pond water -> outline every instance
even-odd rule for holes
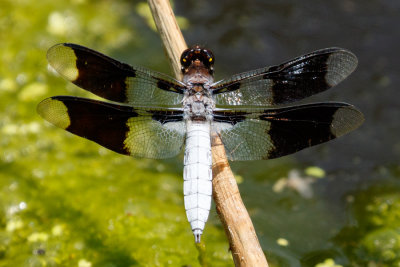
[[[57,95],[93,96],[47,71],[46,52],[54,43],[73,42],[93,48],[127,63],[144,66],[162,72],[171,73],[158,35],[155,31],[145,2],[113,1],[52,1],[4,0],[0,12],[0,218],[0,266],[233,266],[227,240],[214,208],[204,233],[202,245],[196,246],[184,213],[182,191],[182,155],[168,160],[134,159],[114,153],[45,123],[36,113],[36,105],[44,98]],[[365,114],[365,122],[359,129],[339,139],[281,158],[267,161],[233,162],[231,166],[237,178],[243,200],[251,216],[262,247],[271,266],[400,266],[400,127],[399,82],[400,2],[396,0],[376,1],[347,0],[331,1],[200,1],[174,1],[174,7],[188,45],[201,44],[212,50],[216,58],[216,78],[221,79],[233,74],[282,62],[317,49],[336,46],[351,50],[359,59],[358,69],[338,86],[301,102],[340,101],[354,104]]]

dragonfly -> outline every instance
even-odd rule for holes
[[[296,58],[279,65],[262,68],[234,75],[224,80],[214,81],[214,69],[215,57],[211,51],[196,45],[184,51],[180,57],[182,80],[138,66],[133,66],[120,62],[94,50],[76,44],[62,43],[48,49],[47,58],[50,66],[68,81],[108,101],[104,101],[72,96],[55,96],[45,99],[38,104],[37,111],[43,118],[58,127],[99,144],[118,153],[138,158],[163,159],[176,156],[184,149],[183,186],[185,211],[196,242],[200,241],[211,208],[212,190],[212,160],[211,149],[213,136],[218,136],[223,143],[228,159],[234,161],[263,160],[281,157],[336,138],[355,130],[364,122],[363,114],[353,105],[340,102],[325,102],[295,105],[291,103],[324,91],[338,84],[354,71],[357,65],[357,57],[350,51],[340,48],[325,48]]]

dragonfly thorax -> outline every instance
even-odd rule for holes
[[[212,120],[212,112],[215,106],[215,104],[213,100],[206,90],[199,92],[194,92],[189,90],[183,101],[184,107],[184,117],[187,121],[189,119],[199,121],[209,120],[208,121]],[[189,94],[192,92],[193,94]]]

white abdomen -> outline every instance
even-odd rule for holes
[[[212,163],[211,150],[210,127],[210,121],[204,121],[197,122],[191,121],[187,121],[187,129],[186,144],[184,158],[184,200],[187,217],[190,224],[197,243],[200,242],[200,238],[209,214],[211,204],[212,190]]]

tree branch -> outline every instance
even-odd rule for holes
[[[164,46],[166,50],[169,61],[172,67],[176,78],[180,80],[181,78],[180,59],[181,53],[188,48],[176,20],[172,9],[168,0],[148,0],[149,5],[158,31],[161,37]]]
[[[213,163],[212,167],[213,177],[213,197],[216,204],[217,212],[223,225],[230,244],[230,247],[233,257],[236,266],[258,266],[256,267],[269,266],[259,243],[253,226],[250,218],[240,196],[239,190],[229,165],[221,139],[217,135],[213,135],[212,140],[212,153]],[[176,78],[181,79],[180,63],[179,60],[181,54],[187,47],[168,0],[148,0],[157,28],[160,34],[170,62],[173,68]]]

